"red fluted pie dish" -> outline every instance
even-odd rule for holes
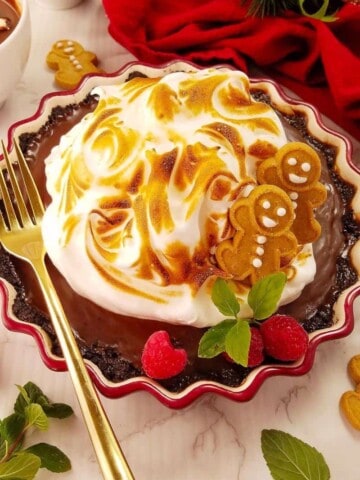
[[[182,408],[206,392],[212,392],[240,402],[250,400],[268,377],[279,375],[297,376],[308,372],[312,367],[317,347],[322,342],[344,337],[352,332],[354,320],[353,304],[360,291],[359,229],[360,203],[359,196],[360,170],[353,162],[351,142],[341,134],[325,126],[318,111],[313,107],[289,96],[270,79],[251,79],[247,86],[254,110],[246,110],[236,90],[232,89],[231,101],[237,102],[241,117],[238,124],[244,121],[253,145],[266,134],[273,135],[276,130],[256,112],[270,111],[280,123],[288,142],[303,142],[315,149],[321,160],[321,180],[328,194],[324,204],[316,210],[316,217],[321,226],[321,234],[312,247],[316,270],[314,277],[302,290],[299,297],[280,307],[280,313],[292,315],[300,320],[309,335],[309,345],[305,354],[296,362],[281,362],[267,356],[261,365],[251,368],[231,363],[222,354],[210,360],[198,358],[197,349],[201,335],[210,327],[201,320],[195,325],[177,323],[177,311],[181,315],[181,304],[175,303],[174,312],[169,311],[170,323],[149,313],[149,319],[141,318],[137,312],[138,304],[129,309],[136,314],[113,313],[106,302],[95,301],[80,294],[62,271],[49,258],[48,267],[70,322],[77,336],[80,348],[95,384],[104,395],[115,398],[141,390],[148,391],[164,404],[176,408]],[[8,136],[8,149],[12,150],[13,138],[18,140],[32,170],[46,205],[50,200],[45,185],[44,161],[66,133],[102,105],[98,87],[120,85],[135,78],[133,94],[135,99],[139,83],[146,89],[160,78],[175,72],[199,72],[203,70],[191,64],[178,61],[159,67],[132,62],[114,74],[91,75],[86,77],[76,90],[46,94],[34,115],[11,126]],[[43,362],[53,370],[62,371],[66,368],[37,285],[30,268],[1,251],[0,289],[3,299],[1,316],[6,327],[10,330],[32,335],[36,339]],[[183,348],[188,352],[188,362],[183,372],[168,379],[158,380],[147,377],[141,365],[141,354],[147,338],[157,330],[167,330],[175,346]],[[96,149],[108,145],[107,134],[98,135],[96,128],[106,128],[108,115],[104,113],[88,135],[96,136]],[[259,163],[271,154],[268,148],[252,149],[244,141],[244,152]],[[174,98],[163,90],[154,103],[161,113],[157,118],[166,117],[169,98]],[[188,102],[195,102],[201,111],[210,97],[193,95]],[[90,284],[89,276],[79,269],[74,284]],[[234,70],[225,65],[211,68],[215,75]],[[146,104],[143,111],[134,110],[130,115],[139,115],[139,123],[148,115]],[[107,130],[118,138],[120,129],[128,127],[126,119],[120,126]],[[78,168],[72,174],[80,178],[77,185],[88,180]],[[201,287],[208,279],[208,273],[196,281]],[[124,286],[123,302],[128,292],[130,283]],[[129,197],[139,194],[134,185]],[[178,90],[183,97],[188,84]],[[216,98],[222,98],[214,88]],[[202,319],[207,316],[200,313]]]

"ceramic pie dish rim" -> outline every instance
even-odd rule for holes
[[[205,393],[211,392],[239,402],[248,401],[253,397],[267,378],[280,375],[295,376],[306,374],[313,366],[317,346],[323,342],[344,337],[352,332],[354,325],[353,303],[360,294],[360,280],[342,293],[335,304],[334,317],[338,318],[331,327],[315,331],[309,334],[309,348],[304,357],[297,362],[289,365],[281,364],[272,364],[262,365],[254,369],[238,387],[231,387],[211,381],[197,381],[178,393],[172,393],[153,380],[146,377],[137,377],[117,383],[107,380],[96,365],[86,360],[89,371],[99,391],[107,397],[116,398],[138,391],[147,391],[165,405],[174,408],[183,408]],[[98,84],[97,78],[110,84],[115,77],[125,78],[130,72],[140,68],[148,70],[165,72],[182,69],[200,69],[204,68],[189,62],[179,60],[156,66],[136,61],[129,62],[116,72],[109,74],[88,74],[75,90],[51,92],[43,96],[35,113],[31,116],[12,124],[8,131],[7,144],[9,151],[12,147],[12,139],[29,130],[28,126],[33,124],[35,132],[45,121],[52,108],[61,100],[63,106],[82,100],[92,88]],[[288,105],[306,115],[310,124],[325,137],[330,135],[343,149],[342,161],[348,176],[355,172],[359,178],[356,196],[360,196],[360,170],[351,162],[352,146],[348,138],[324,125],[320,114],[315,107],[289,95],[275,82],[267,78],[250,78],[251,87],[262,87],[272,94],[270,100]],[[50,340],[45,332],[39,327],[17,319],[11,312],[11,307],[14,296],[14,290],[4,279],[0,278],[0,296],[2,296],[1,314],[4,325],[10,330],[28,334],[34,337],[38,346],[42,360],[48,368],[57,371],[67,371],[66,362],[50,353]],[[234,68],[225,64],[213,66],[215,68]],[[356,265],[359,272],[360,265]],[[357,251],[360,246],[358,241]]]

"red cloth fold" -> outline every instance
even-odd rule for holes
[[[290,12],[283,16],[258,18],[247,15],[247,8],[240,6],[240,0],[102,0],[109,19],[109,33],[141,61],[157,65],[175,59],[181,58],[202,65],[213,65],[217,63],[228,63],[247,72],[251,62],[261,68],[267,75],[291,89],[304,100],[316,106],[319,110],[360,140],[360,6],[345,4],[337,13],[338,21],[327,23]]]

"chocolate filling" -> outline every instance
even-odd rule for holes
[[[164,324],[160,322],[130,318],[114,314],[77,295],[68,285],[66,281],[48,260],[49,270],[67,315],[76,333],[83,356],[95,363],[110,381],[116,382],[142,375],[140,357],[144,343],[152,332],[163,329],[168,331],[175,345],[185,348],[188,354],[189,362],[184,372],[176,377],[160,382],[167,389],[175,392],[180,391],[197,380],[212,380],[230,386],[238,386],[249,373],[249,369],[229,362],[220,356],[210,360],[197,358],[198,342],[205,329]],[[348,251],[360,236],[360,229],[354,218],[349,202],[353,194],[353,188],[339,177],[332,168],[336,157],[336,147],[321,142],[309,133],[305,117],[298,113],[290,115],[277,111],[290,139],[308,142],[320,155],[323,165],[322,182],[329,187],[328,198],[325,204],[317,210],[316,215],[322,226],[322,236],[313,246],[318,270],[314,281],[304,289],[299,299],[281,309],[281,313],[287,313],[296,317],[309,332],[327,327],[332,324],[332,308],[341,291],[355,283],[358,277],[347,255]],[[45,189],[44,160],[62,136],[87,113],[96,107],[98,99],[94,96],[88,95],[81,103],[53,109],[48,121],[38,132],[20,135],[20,145],[29,163],[45,203],[49,201]],[[0,274],[15,286],[17,293],[13,308],[14,313],[19,319],[39,325],[47,332],[52,342],[54,354],[62,355],[47,314],[43,298],[31,268],[21,261],[8,256],[4,251],[0,251]],[[271,100],[262,90],[251,91],[254,98],[271,104]]]

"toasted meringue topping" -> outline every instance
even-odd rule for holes
[[[278,116],[268,105],[252,100],[249,91],[249,81],[245,74],[230,70],[205,69],[201,71],[171,73],[160,78],[135,78],[124,84],[98,87],[92,92],[100,97],[97,108],[65,135],[46,161],[47,187],[52,199],[44,217],[43,232],[48,254],[75,291],[110,310],[120,314],[202,327],[215,324],[223,319],[212,304],[210,293],[212,282],[217,275],[223,275],[214,262],[213,253],[216,245],[229,236],[228,209],[236,198],[256,183],[255,175],[257,162],[276,152],[287,140]],[[282,303],[290,301],[299,295],[304,285],[312,280],[315,268],[311,248],[307,248],[306,261],[295,261],[293,267],[296,272],[285,291]]]

